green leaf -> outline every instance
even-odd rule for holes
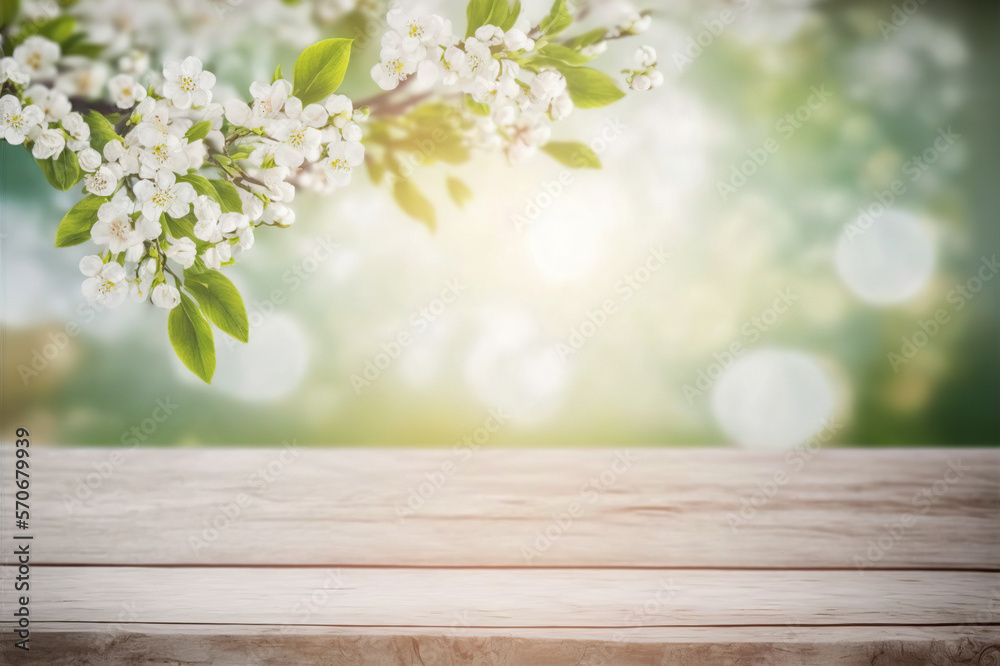
[[[497,26],[501,26],[506,20],[508,16],[509,8],[507,0],[498,0],[493,3],[491,12],[485,24]]]
[[[36,160],[44,175],[53,187],[61,191],[67,191],[80,181],[83,175],[76,154],[67,148],[62,151],[58,158],[51,158],[44,160]]]
[[[580,53],[576,50],[558,43],[551,43],[546,45],[538,51],[539,54],[571,65],[581,65],[590,61],[592,57],[586,56]]]
[[[67,40],[72,36],[76,21],[72,16],[62,15],[54,18],[39,25],[36,34],[47,38],[57,43],[61,44]]]
[[[187,295],[180,293],[181,303],[171,310],[168,320],[168,335],[176,354],[188,369],[207,383],[211,383],[216,364],[214,338],[211,327],[199,311],[197,305]]]
[[[189,212],[188,214],[179,218],[174,218],[165,214],[161,214],[161,226],[167,231],[168,235],[176,239],[185,238],[189,238],[195,243],[198,253],[204,252],[211,244],[196,237],[194,233],[194,227],[197,221],[193,212]]]
[[[236,187],[228,181],[219,179],[212,179],[208,181],[214,188],[218,196],[217,199],[219,202],[223,213],[242,213],[242,201],[239,196]]]
[[[192,126],[184,135],[188,143],[203,139],[206,137],[211,129],[212,124],[210,120],[204,120]]]
[[[185,271],[185,287],[197,300],[205,316],[221,330],[236,339],[244,343],[248,342],[249,328],[247,312],[241,296],[234,284],[219,271],[206,270],[202,272],[193,273]]]
[[[572,22],[572,17],[566,7],[566,0],[555,0],[548,16],[540,22],[539,27],[543,34],[548,35],[554,35],[566,29]]]
[[[396,179],[393,188],[393,196],[405,213],[423,222],[433,231],[436,226],[436,215],[432,205],[420,192],[410,179]]]
[[[598,156],[591,148],[582,143],[576,142],[550,142],[542,147],[542,150],[564,165],[573,168],[589,168],[600,169],[602,165]]]
[[[466,107],[476,115],[487,116],[490,114],[490,107],[486,104],[476,102],[470,94],[466,94],[464,99]]]
[[[505,32],[511,29],[517,21],[521,12],[521,0],[516,0],[508,12],[507,17],[500,26]]]
[[[570,48],[578,49],[595,44],[603,40],[607,32],[605,28],[596,28],[583,34],[568,40],[565,45]]]
[[[470,188],[462,181],[453,177],[449,177],[446,182],[449,195],[458,207],[464,207],[465,202],[473,198],[473,194]]]
[[[92,109],[84,118],[90,129],[90,144],[92,148],[103,154],[104,147],[110,140],[120,140],[120,137],[116,131],[113,124],[102,114]]]
[[[0,27],[3,27],[13,22],[19,13],[19,8],[20,4],[19,0],[0,0]]]
[[[560,60],[542,55],[534,55],[528,58],[524,58],[519,61],[524,68],[537,73],[545,69],[558,69],[561,73],[564,69],[572,66]]]
[[[77,55],[87,57],[92,59],[100,56],[104,49],[103,45],[87,42],[87,34],[79,32],[74,34],[62,43],[62,55]]]
[[[506,0],[470,0],[467,10],[467,27],[466,38],[471,37],[479,27],[489,24],[499,26],[505,21],[508,15],[509,8]]]
[[[319,102],[337,90],[345,75],[349,63],[352,39],[335,38],[321,41],[305,49],[295,62],[294,71],[293,95],[299,98],[304,106],[313,103]]]
[[[217,200],[218,194],[215,188],[208,179],[201,175],[193,174],[188,174],[178,175],[175,179],[179,182],[185,182],[191,184],[196,191],[198,195],[205,195]]]
[[[624,92],[619,89],[611,77],[593,68],[581,67],[564,67],[559,69],[566,77],[568,91],[576,107],[583,108],[595,108],[605,106],[616,101],[624,96]]]
[[[273,75],[272,79],[272,83],[273,83],[283,78],[282,73],[282,69],[280,64],[278,64]]]
[[[91,229],[97,220],[98,211],[101,205],[108,201],[108,197],[100,197],[91,194],[80,201],[69,210],[62,219],[56,231],[55,247],[68,247],[78,245],[91,239]]]

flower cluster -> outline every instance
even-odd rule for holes
[[[85,196],[65,214],[56,232],[56,246],[68,247],[92,240],[99,249],[80,260],[86,298],[112,308],[130,298],[170,310],[167,331],[181,361],[206,382],[214,372],[212,325],[244,343],[250,334],[246,309],[237,289],[220,270],[252,247],[259,226],[290,226],[296,219],[291,203],[301,187],[326,191],[349,184],[354,170],[367,161],[369,176],[378,184],[388,172],[394,197],[404,211],[434,227],[434,207],[409,179],[410,146],[432,141],[435,149],[422,153],[419,163],[439,160],[455,166],[468,160],[472,149],[502,147],[511,161],[520,161],[540,148],[564,163],[594,167],[600,161],[586,145],[570,142],[549,143],[551,125],[576,109],[610,105],[624,95],[615,79],[585,65],[604,51],[608,40],[640,33],[649,24],[648,15],[634,14],[618,25],[565,39],[556,37],[574,22],[565,0],[555,0],[549,15],[535,25],[509,0],[476,0],[468,6],[466,37],[460,38],[446,18],[391,10],[373,78],[383,89],[426,88],[402,102],[387,91],[361,109],[338,91],[349,64],[352,39],[325,39],[304,48],[294,63],[294,80],[284,79],[279,66],[271,78],[250,85],[250,100],[217,100],[216,75],[204,68],[200,53],[211,57],[227,44],[199,37],[191,44],[163,40],[161,20],[175,9],[198,25],[204,8],[198,0],[155,0],[139,5],[128,0],[97,0],[47,8],[30,0],[15,4],[0,33],[8,57],[0,57],[0,139],[29,149],[51,186],[65,192],[81,185]],[[653,49],[642,49],[626,81],[641,90],[659,85]],[[435,81],[461,94],[425,102]],[[314,0],[327,3],[330,17],[351,8],[357,0]],[[451,177],[447,191],[455,200],[468,197],[468,187]],[[212,5],[224,14],[230,2]],[[362,144],[363,124],[370,154]]]
[[[362,130],[356,121],[365,115],[346,97],[338,94],[305,106],[292,93],[292,83],[283,79],[251,85],[252,104],[233,99],[224,105],[213,101],[214,74],[204,70],[198,57],[166,63],[155,85],[145,88],[129,74],[118,74],[108,81],[108,92],[115,106],[124,112],[115,125],[98,113],[87,118],[72,110],[69,96],[59,89],[60,45],[35,35],[14,49],[13,56],[0,61],[5,94],[0,99],[0,133],[8,143],[27,145],[35,158],[77,170],[96,213],[89,235],[101,250],[81,260],[85,297],[109,307],[118,306],[129,293],[136,302],[151,297],[155,305],[169,309],[180,303],[180,269],[218,269],[254,244],[254,229],[261,225],[288,226],[296,219],[289,205],[299,184],[325,189],[349,183],[352,168],[363,162]],[[197,173],[208,166],[224,177],[213,181]],[[167,275],[174,275],[174,285],[167,284]]]
[[[547,142],[550,135],[549,121],[565,118],[574,108],[563,75],[551,67],[533,73],[522,67],[518,59],[535,49],[535,40],[529,37],[531,27],[527,17],[522,13],[508,30],[489,24],[478,27],[473,35],[461,42],[452,31],[451,22],[437,15],[413,16],[396,9],[389,12],[387,19],[391,29],[383,36],[380,62],[372,69],[372,76],[383,89],[391,90],[414,73],[421,85],[429,85],[440,79],[445,86],[454,87],[471,96],[474,103],[488,105],[489,115],[480,119],[478,129],[486,145],[503,143],[510,161],[521,161]]]
[[[14,145],[29,144],[36,159],[45,159],[60,156],[65,148],[78,152],[89,147],[90,129],[80,114],[73,112],[68,95],[79,92],[68,84],[71,78],[66,78],[60,46],[47,38],[35,34],[14,48],[12,56],[0,58],[0,84],[7,90],[21,90],[21,95],[5,94],[0,98],[0,133],[5,141]]]
[[[510,161],[521,161],[547,142],[551,134],[551,122],[566,118],[575,107],[566,77],[559,69],[560,61],[554,59],[569,53],[583,62],[599,54],[604,48],[604,40],[595,40],[578,49],[554,44],[543,27],[533,27],[525,14],[507,17],[506,28],[490,24],[479,26],[472,35],[461,41],[453,32],[451,22],[437,15],[411,15],[395,8],[388,13],[387,21],[391,29],[383,35],[380,61],[372,69],[372,77],[384,90],[393,90],[412,75],[422,88],[440,80],[443,85],[461,90],[485,111],[477,121],[476,136],[480,147],[503,146]],[[617,30],[640,31],[646,18],[636,16],[635,20]]]
[[[650,46],[643,46],[638,49],[634,56],[634,69],[625,71],[626,77],[626,82],[632,90],[642,91],[658,87],[663,83],[663,74],[655,69],[657,62],[657,56],[654,48]]]
[[[319,103],[302,104],[301,100],[292,95],[292,83],[284,79],[278,79],[269,84],[255,82],[249,90],[254,100],[249,105],[239,100],[228,101],[224,107],[226,119],[235,130],[230,148],[238,155],[245,154],[242,183],[252,192],[272,201],[269,221],[286,225],[294,221],[294,212],[285,205],[294,198],[295,190],[290,177],[295,176],[295,185],[326,191],[350,183],[353,169],[363,162],[362,130],[358,122],[366,117],[367,109],[354,109],[352,101],[344,95],[330,95]]]

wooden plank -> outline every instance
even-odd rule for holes
[[[454,566],[514,566],[915,568],[1000,569],[1000,532],[996,525],[1000,486],[1000,452],[993,450],[804,450],[788,454],[723,450],[502,450],[298,449],[278,450],[50,449],[32,448],[32,520],[34,563],[139,565],[146,564],[262,564]],[[11,515],[13,488],[4,484],[4,515]]]
[[[34,621],[292,625],[452,627],[600,627],[742,625],[900,625],[979,624],[999,621],[994,612],[1000,605],[1000,574],[968,572],[825,571],[765,571],[605,569],[446,569],[360,568],[333,570],[306,568],[246,568],[37,567],[32,570],[31,616]],[[1,568],[10,577],[12,567]]]
[[[133,624],[110,627],[96,623],[44,623],[35,624],[31,653],[16,654],[9,641],[0,642],[0,657],[18,659],[14,663],[53,666],[87,663],[114,666],[129,664],[323,664],[369,666],[520,664],[570,665],[574,666],[680,664],[766,664],[770,666],[800,666],[804,664],[834,664],[845,666],[991,665],[1000,655],[1000,631],[995,627],[812,627],[643,628],[628,632],[606,629],[460,629],[446,632],[402,627],[367,628]]]

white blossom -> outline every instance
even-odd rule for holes
[[[38,159],[58,158],[61,154],[66,145],[66,141],[62,131],[55,129],[42,129],[40,125],[37,125],[32,128],[30,137],[34,143],[32,149],[32,156]]]
[[[84,177],[84,185],[87,192],[99,196],[109,196],[113,194],[117,188],[118,184],[118,179],[113,172],[107,165],[103,165],[93,172]]]
[[[48,122],[54,122],[62,120],[71,110],[71,103],[65,94],[41,84],[34,84],[25,90],[24,98],[42,109]]]
[[[646,74],[637,74],[630,80],[630,87],[634,90],[643,91],[651,88],[651,80]]]
[[[353,103],[347,96],[334,94],[327,97],[324,103],[324,108],[335,127],[342,128],[346,123],[352,119],[353,113]]]
[[[422,45],[413,49],[404,47],[406,40],[397,32],[388,32],[383,38],[379,62],[371,69],[371,74],[376,83],[385,90],[395,89],[399,83],[415,72],[420,61],[424,58],[426,51]]]
[[[18,145],[24,142],[30,132],[44,121],[44,112],[38,107],[34,105],[22,106],[20,100],[12,95],[5,95],[0,100],[0,132],[5,140],[12,145]]]
[[[136,228],[145,240],[153,240],[159,237],[162,232],[162,227],[159,220],[150,219],[140,214],[139,218],[136,222]]]
[[[101,94],[108,76],[108,68],[104,63],[90,60],[81,56],[70,56],[62,59],[61,64],[69,68],[56,77],[55,85],[58,90],[71,97],[95,98]]]
[[[321,136],[320,131],[297,120],[289,119],[275,121],[270,129],[270,134],[281,143],[275,148],[274,159],[277,165],[293,168],[300,166],[304,160],[314,161],[319,158]]]
[[[102,158],[100,153],[94,149],[88,147],[78,153],[78,162],[81,168],[82,169],[87,172],[93,172],[102,165]]]
[[[121,109],[126,109],[132,107],[138,102],[143,100],[147,95],[146,89],[137,82],[133,77],[126,74],[119,74],[108,80],[108,88],[117,107]]]
[[[206,249],[202,256],[206,266],[210,269],[216,270],[220,269],[222,264],[227,262],[232,258],[231,246],[228,241],[223,241]]]
[[[201,59],[190,55],[181,62],[172,61],[165,64],[163,71],[165,82],[163,88],[163,95],[170,99],[177,108],[182,109],[202,107],[208,104],[212,98],[212,88],[215,84],[216,78],[214,74],[203,70]]]
[[[417,16],[406,13],[402,10],[397,8],[389,11],[386,17],[387,22],[396,34],[402,36],[401,45],[406,51],[416,52],[419,47],[434,47],[446,44],[453,39],[451,23],[437,15],[427,15]]]
[[[128,284],[126,280],[126,273],[122,265],[115,262],[104,263],[93,273],[87,272],[95,266],[93,262],[89,262],[85,265],[81,260],[81,270],[85,270],[83,274],[91,276],[82,284],[82,293],[89,301],[99,303],[110,308],[116,307],[123,302],[128,293]]]
[[[489,46],[495,46],[501,44],[504,40],[504,32],[500,27],[488,24],[480,27],[475,31],[475,38],[481,42]]]
[[[203,195],[196,198],[193,204],[193,210],[197,221],[194,227],[194,233],[197,238],[204,241],[217,242],[222,240],[222,233],[219,228],[219,221],[221,214],[221,207],[213,198]]]
[[[89,126],[80,114],[76,112],[71,112],[64,117],[61,122],[63,129],[71,136],[67,142],[68,147],[75,152],[79,151],[89,146],[89,142],[91,133]]]
[[[636,52],[633,57],[636,69],[644,69],[650,67],[655,66],[657,62],[657,57],[655,49],[651,46],[641,46]]]
[[[13,50],[13,57],[21,66],[25,68],[32,79],[50,79],[56,75],[56,66],[61,54],[60,45],[40,35],[32,35]]]
[[[347,185],[350,181],[353,168],[360,165],[364,159],[364,149],[362,145],[356,142],[342,141],[331,143],[328,148],[328,157],[322,163],[328,182],[337,186]]]
[[[182,217],[188,213],[191,203],[197,197],[194,188],[188,183],[184,182],[178,183],[174,173],[166,170],[162,170],[157,174],[155,182],[151,180],[139,180],[134,187],[137,205],[145,217],[158,220],[161,214],[165,213],[175,218]]]
[[[166,256],[170,259],[174,260],[184,268],[190,268],[195,262],[197,255],[197,248],[193,240],[186,238],[175,239],[165,252]]]
[[[180,304],[180,293],[176,288],[165,283],[161,283],[154,288],[151,295],[151,301],[155,306],[166,309],[172,309]]]
[[[87,276],[92,276],[97,274],[103,266],[104,264],[100,256],[94,255],[83,256],[79,263],[80,271]]]
[[[30,81],[30,73],[28,69],[12,57],[0,58],[0,84],[4,83],[8,81],[18,85],[27,85]]]
[[[142,234],[134,229],[128,208],[124,205],[123,201],[119,199],[102,204],[98,210],[98,218],[91,230],[91,236],[95,243],[106,246],[111,252],[117,254],[143,242]]]

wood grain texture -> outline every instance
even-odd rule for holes
[[[995,666],[1000,655],[1000,636],[994,627],[931,627],[689,628],[642,628],[622,635],[618,630],[578,629],[466,629],[448,632],[402,627],[355,628],[129,624],[109,629],[106,625],[90,623],[75,624],[42,622],[37,625],[40,640],[30,654],[14,654],[7,640],[0,644],[0,656],[19,660],[13,663],[53,666],[87,665],[115,666],[139,664],[213,664],[223,666],[310,664],[337,666],[494,666],[498,665],[591,666],[676,666],[680,665],[791,666]]]
[[[718,450],[479,450],[279,450],[47,449],[32,448],[31,586],[32,652],[26,655],[0,640],[3,664],[501,664],[790,666],[799,664],[889,666],[973,664],[1000,666],[1000,452],[993,450],[837,450],[781,454]],[[15,567],[5,547],[0,568],[0,589],[10,590]],[[3,529],[9,529],[14,488],[3,485]],[[0,632],[13,635],[5,613]]]
[[[854,571],[778,571],[563,569],[398,569],[224,568],[38,567],[33,574],[32,618],[41,621],[118,623],[126,612],[127,622],[224,624],[449,627],[600,627],[742,625],[810,626],[815,625],[880,624],[892,625],[977,624],[1000,621],[991,608],[1000,610],[1000,574],[972,572],[921,572],[871,571],[862,576]]]
[[[1000,530],[996,529],[1000,495],[1000,452],[993,450],[825,450],[795,454],[702,450],[483,450],[323,449],[266,450],[52,449],[33,448],[33,524],[36,563],[75,564],[309,565],[643,567],[1000,569]],[[4,515],[11,515],[11,487],[4,487]]]

